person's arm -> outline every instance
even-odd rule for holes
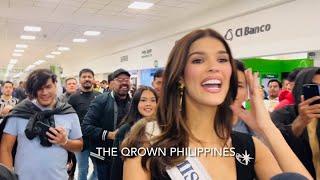
[[[303,96],[301,96],[301,102],[298,107],[299,114],[295,120],[293,122],[291,128],[293,135],[299,138],[307,126],[311,121],[315,121],[320,118],[320,104],[309,105],[313,102],[320,99],[320,96],[316,96],[311,98],[305,101]]]
[[[6,105],[2,110],[0,113],[0,116],[4,117],[5,116],[9,114],[9,113],[13,108],[14,107],[10,105]]]
[[[17,124],[19,120],[14,117],[10,117],[10,118],[4,120],[1,125],[2,127],[4,126],[1,142],[0,147],[0,163],[5,164],[8,168],[12,169],[13,168],[13,164],[12,151],[18,135],[18,126]]]
[[[52,128],[52,127],[48,130],[51,132],[46,132],[46,134],[49,138],[49,142],[56,144],[61,146],[67,150],[73,152],[77,152],[82,150],[83,146],[83,142],[82,138],[76,139],[68,139],[68,136],[66,130],[62,127]]]
[[[83,140],[81,137],[80,139],[72,140],[68,140],[66,144],[63,146],[62,147],[69,151],[74,152],[80,152],[82,150],[83,146]]]
[[[99,141],[105,141],[108,139],[114,139],[115,137],[116,131],[109,131],[100,127],[98,127],[98,122],[102,115],[103,117],[104,106],[106,99],[105,94],[101,94],[95,98],[91,103],[85,116],[83,121],[82,128],[83,135],[86,136],[90,137],[92,139]]]
[[[273,155],[267,147],[261,142],[257,139],[253,137],[255,148],[256,153],[255,162],[254,168],[258,179],[271,179],[274,175],[282,173],[282,171],[277,162],[277,161]]]
[[[286,142],[281,133],[275,126],[274,124],[270,124],[270,128],[264,129],[262,135],[273,155],[276,159],[283,172],[294,172],[299,173],[309,179],[312,179],[312,177],[300,161]],[[267,166],[265,167],[269,167],[271,166]]]
[[[144,170],[141,164],[141,157],[139,156],[137,157],[132,158],[128,158],[124,161],[123,170],[123,180],[133,180],[137,179],[142,180],[150,180],[151,178],[151,173],[148,171]]]
[[[0,163],[4,164],[7,167],[12,170],[13,168],[13,162],[12,153],[13,147],[16,141],[16,136],[5,133],[4,132],[2,139],[1,138],[0,153]]]
[[[296,137],[300,137],[305,129],[306,125],[303,121],[302,121],[300,116],[297,116],[297,117],[293,122],[291,126],[291,130],[293,135]]]
[[[258,79],[258,75],[256,72],[253,76],[251,70],[245,72],[247,82],[249,87],[250,94],[251,111],[249,112],[242,110],[238,110],[237,114],[243,119],[247,119],[250,115],[252,120],[254,119],[257,127],[256,129],[258,134],[262,137],[265,143],[269,148],[277,161],[282,171],[287,172],[295,172],[307,177],[308,178],[312,179],[312,177],[288,145],[280,132],[272,121],[269,114],[267,110],[263,105],[263,100],[261,100],[261,96],[258,90],[260,86]],[[269,169],[271,166],[266,166],[263,168]]]

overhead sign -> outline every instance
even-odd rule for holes
[[[120,58],[120,62],[124,62],[128,61],[128,55],[124,56],[121,56]]]
[[[152,57],[152,49],[146,49],[148,50],[144,50],[140,53],[142,53],[141,58],[145,58]]]
[[[228,29],[224,36],[225,39],[231,41],[236,37],[238,37],[238,38],[250,35],[256,34],[263,33],[267,32],[271,30],[271,24],[262,24],[264,25],[256,26],[253,27],[247,26],[235,29]]]

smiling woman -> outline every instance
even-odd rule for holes
[[[121,143],[132,126],[138,121],[142,118],[146,118],[155,115],[158,98],[155,90],[150,87],[146,86],[140,86],[142,87],[138,88],[133,96],[129,111],[125,117],[123,119],[119,126],[120,126],[115,138],[115,140],[113,146],[118,148],[118,152],[117,154],[120,155],[118,146],[119,147]],[[111,175],[111,179],[122,179],[123,163],[123,162],[120,157],[114,157],[112,162]]]
[[[130,133],[124,141],[122,147],[133,147],[137,148],[141,147],[170,149],[171,148],[222,149],[227,150],[234,149],[234,156],[209,156],[202,154],[196,157],[180,155],[178,151],[170,156],[146,156],[130,158],[125,158],[123,175],[124,179],[187,179],[191,178],[200,179],[252,179],[256,178],[263,179],[269,179],[273,176],[284,171],[298,172],[306,176],[311,177],[288,146],[278,130],[273,124],[260,96],[258,75],[248,70],[245,74],[249,88],[252,111],[243,113],[256,120],[259,131],[270,147],[271,151],[257,139],[241,133],[231,132],[232,122],[232,110],[236,113],[243,112],[239,107],[231,108],[237,94],[237,74],[230,49],[223,37],[215,31],[210,29],[193,31],[177,41],[171,52],[163,77],[162,95],[159,100],[156,119],[141,120],[131,129]],[[274,143],[274,139],[279,140]]]

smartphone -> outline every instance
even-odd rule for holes
[[[49,130],[50,126],[49,125],[44,123],[40,121],[37,121],[36,126],[37,127],[40,134],[45,135],[46,135],[47,130],[49,133],[50,131]]]
[[[320,86],[316,84],[304,84],[303,87],[303,91],[304,99],[306,100],[311,98],[315,96],[320,96]],[[313,102],[312,101],[311,105],[316,104],[320,104],[320,100],[317,100]]]

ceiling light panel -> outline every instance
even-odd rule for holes
[[[59,49],[57,50],[62,51],[69,51],[71,49],[68,47],[64,47],[62,46],[57,48]]]
[[[43,29],[41,27],[35,26],[25,26],[24,29],[24,31],[31,32],[39,32]]]
[[[73,39],[73,42],[78,43],[83,43],[87,41],[87,39],[77,38]]]
[[[19,57],[23,55],[19,53],[18,53],[13,53],[12,56],[17,57]]]
[[[27,35],[21,35],[20,38],[26,40],[34,40],[37,38],[35,36]]]
[[[55,58],[55,56],[53,55],[47,55],[44,57],[51,59]]]
[[[22,49],[15,49],[14,52],[19,53],[23,53],[25,51]]]
[[[96,31],[85,31],[84,34],[86,36],[99,36],[101,33],[102,32]]]
[[[144,2],[140,2],[136,1],[132,3],[128,6],[128,8],[133,9],[147,9],[151,8],[154,4],[152,3]]]
[[[59,51],[53,51],[55,52],[51,52],[51,54],[56,55],[60,55],[62,53]]]
[[[16,44],[16,48],[28,48],[28,45],[24,44]]]
[[[39,60],[35,62],[34,65],[39,65],[45,62],[45,60]]]

